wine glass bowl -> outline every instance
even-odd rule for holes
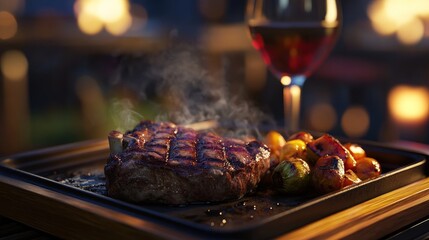
[[[339,6],[337,0],[248,0],[246,19],[252,40],[252,44],[261,54],[264,61],[268,68],[281,82],[284,87],[284,92],[285,124],[286,130],[293,131],[299,129],[299,114],[301,89],[307,77],[311,75],[329,54],[338,36],[341,16]]]

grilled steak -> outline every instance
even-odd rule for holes
[[[166,122],[141,121],[134,129],[123,134],[113,130],[109,135],[109,140],[111,151],[108,161],[105,167],[106,183],[109,196],[134,202],[149,202],[171,204],[183,204],[199,202],[214,202],[240,198],[256,187],[264,173],[268,170],[270,153],[267,147],[261,143],[256,141],[245,142],[239,139],[223,138],[211,132],[198,132],[192,129],[179,126]]]

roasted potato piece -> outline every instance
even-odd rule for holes
[[[279,191],[284,193],[293,194],[300,193],[306,190],[311,182],[310,173],[310,168],[308,164],[303,160],[299,158],[290,158],[290,159],[280,162],[278,166],[274,170],[272,177],[273,183],[275,188]]]
[[[377,177],[380,176],[381,172],[381,167],[379,163],[376,159],[368,157],[364,157],[366,158],[359,159],[356,166],[356,174],[360,179],[364,180]]]
[[[304,159],[305,159],[306,155],[306,143],[303,141],[299,139],[295,139],[293,140],[287,141],[280,151],[280,161],[293,157],[298,157]]]
[[[288,139],[288,141],[291,140],[299,139],[306,143],[308,143],[314,140],[313,136],[309,133],[304,131],[300,131],[300,132],[295,133],[291,135]]]
[[[286,140],[284,138],[279,132],[275,131],[270,131],[266,134],[264,142],[270,149],[272,153],[273,154],[279,156],[281,148],[286,144]]]
[[[341,189],[343,187],[343,183],[345,178],[345,174],[344,163],[342,159],[337,156],[327,156],[322,157],[318,159],[312,171],[312,183],[316,190],[322,193],[326,193]]]
[[[357,176],[353,170],[350,169],[346,171],[344,176],[345,176],[343,184],[343,188],[344,187],[359,183],[361,182],[361,179]]]
[[[356,165],[356,161],[354,158],[346,148],[335,138],[328,134],[324,134],[324,135],[318,138],[307,144],[307,159],[310,163],[314,163],[321,157],[328,155],[333,155],[338,157],[343,160],[344,164],[346,170],[350,169],[354,170]]]
[[[348,143],[344,144],[344,146],[350,153],[355,159],[357,161],[359,159],[366,157],[366,153],[365,151],[360,145],[352,143]]]

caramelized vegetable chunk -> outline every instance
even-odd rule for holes
[[[315,162],[321,157],[328,155],[338,156],[339,158],[343,160],[344,164],[346,170],[350,169],[354,170],[356,165],[356,161],[354,158],[346,148],[335,138],[328,134],[324,134],[324,135],[307,144],[307,158],[310,162],[310,164]]]
[[[309,133],[304,131],[301,131],[291,135],[288,139],[288,140],[292,140],[299,139],[306,143],[308,143],[314,140],[313,136]]]
[[[345,176],[344,161],[337,156],[325,156],[318,159],[313,169],[312,180],[313,185],[315,189],[322,193],[326,193],[341,189],[342,188]]]
[[[356,160],[366,157],[366,153],[365,151],[360,145],[351,143],[347,143],[343,145],[350,153],[355,159]]]
[[[353,170],[350,169],[346,171],[344,176],[345,176],[343,184],[343,188],[344,187],[359,183],[362,181],[355,173]]]
[[[356,173],[359,178],[363,180],[374,178],[380,176],[381,172],[381,167],[378,161],[373,158],[368,157],[364,157],[366,158],[359,159],[356,166]]]

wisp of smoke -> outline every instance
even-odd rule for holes
[[[128,99],[115,99],[112,101],[113,111],[115,114],[111,117],[113,117],[113,121],[118,130],[123,132],[130,129],[134,128],[137,123],[143,119],[143,116],[137,112],[133,110],[133,106],[132,102]]]
[[[231,129],[225,133],[228,135],[240,136],[247,135],[263,122],[273,122],[261,110],[254,106],[239,93],[232,93],[228,88],[228,84],[222,76],[217,79],[205,71],[202,62],[201,55],[196,52],[195,48],[183,47],[177,48],[172,48],[149,59],[143,63],[147,66],[143,73],[137,75],[141,82],[139,87],[141,91],[141,97],[146,101],[149,95],[154,95],[158,98],[161,97],[168,105],[165,112],[160,114],[156,120],[168,120],[180,124],[186,124],[209,120],[216,120],[226,129]],[[129,69],[126,71],[135,73],[136,69]],[[136,116],[132,112],[131,116]]]

